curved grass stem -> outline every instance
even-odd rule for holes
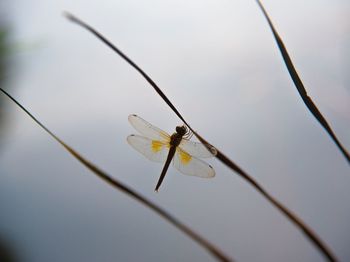
[[[54,139],[60,144],[74,157],[82,164],[91,171],[98,177],[106,182],[114,188],[120,191],[136,200],[145,206],[153,211],[165,220],[174,226],[183,233],[189,237],[201,246],[207,251],[215,258],[219,261],[226,262],[234,261],[228,256],[203,237],[194,231],[183,223],[177,219],[172,215],[137,192],[111,176],[85,158],[71,147],[68,145],[52,132],[36,118],[25,108],[7,92],[0,87],[0,91],[4,94],[10,99],[26,113],[33,120],[42,128]]]
[[[306,106],[311,113],[326,131],[329,135],[350,165],[350,155],[345,148],[338,139],[330,126],[327,121],[311,98],[309,97],[302,81],[298,74],[292,61],[282,40],[274,26],[264,7],[260,1],[256,0],[256,1],[264,15],[272,32],[282,56],[288,71],[298,92]]]
[[[260,193],[289,220],[303,232],[304,234],[317,249],[330,261],[338,261],[333,253],[315,232],[295,214],[282,204],[270,194],[249,175],[245,172],[236,164],[221,152],[218,150],[216,157],[218,159],[232,170],[236,172],[247,182]],[[63,14],[71,21],[81,26],[97,37],[99,39],[108,46],[120,56],[131,66],[144,77],[146,81],[150,84],[157,93],[175,113],[191,130],[200,141],[206,145],[211,145],[195,131],[191,127],[185,120],[176,108],[163,92],[151,78],[134,62],[119,49],[95,29],[86,23],[71,14],[67,12]]]

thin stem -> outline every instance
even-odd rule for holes
[[[27,114],[33,120],[61,145],[82,164],[100,178],[106,182],[114,188],[120,191],[133,198],[148,208],[152,210],[161,217],[173,225],[182,232],[196,242],[205,249],[215,258],[219,261],[226,262],[234,261],[226,255],[220,250],[207,240],[195,232],[189,227],[177,219],[172,215],[143,196],[105,172],[103,171],[91,162],[83,157],[76,151],[68,145],[52,132],[36,118],[25,108],[7,92],[0,87],[0,91],[4,94],[9,98]]]
[[[228,167],[239,174],[242,178],[265,197],[269,202],[279,210],[296,226],[301,230],[304,234],[318,249],[330,261],[337,261],[337,260],[331,251],[315,232],[314,232],[299,218],[273,197],[260,185],[250,176],[231,160],[218,150],[217,151],[216,158],[217,158]],[[211,143],[209,143],[196,132],[191,127],[185,120],[179,112],[166,96],[151,78],[134,62],[129,58],[119,49],[101,34],[89,25],[69,13],[65,13],[65,16],[71,21],[81,26],[93,34],[113,50],[119,55],[130,65],[139,72],[154,89],[174,112],[191,130],[194,134],[203,144],[208,145],[208,150],[210,150]]]
[[[277,44],[280,51],[289,73],[297,89],[297,90],[303,101],[309,110],[316,119],[326,131],[342,153],[350,165],[350,155],[345,148],[338,139],[325,118],[321,113],[313,101],[308,95],[303,83],[298,74],[291,59],[283,42],[281,38],[275,28],[264,7],[260,1],[256,0],[268,23],[270,28],[271,29]]]

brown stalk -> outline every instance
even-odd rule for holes
[[[338,139],[328,123],[325,118],[321,113],[313,101],[308,95],[306,90],[298,74],[283,42],[281,38],[275,28],[264,7],[260,1],[256,0],[267,21],[275,39],[289,73],[295,85],[300,96],[307,107],[312,114],[326,131],[342,153],[350,165],[350,156],[345,148]]]
[[[283,205],[276,199],[273,197],[260,185],[250,176],[231,160],[221,152],[218,149],[216,157],[217,158],[228,167],[239,174],[239,175],[259,192],[274,206],[301,230],[304,234],[318,249],[329,261],[337,261],[336,257],[323,241],[321,240],[319,236],[296,215]],[[97,37],[125,60],[130,65],[143,76],[146,80],[174,112],[191,130],[200,141],[206,145],[212,145],[194,131],[171,102],[151,78],[134,62],[101,34],[89,25],[71,14],[67,12],[63,14],[71,21],[81,26]]]
[[[64,142],[58,137],[53,133],[36,118],[25,108],[9,94],[4,90],[1,87],[0,90],[4,94],[10,99],[18,106],[33,120],[42,128],[54,139],[60,144],[74,157],[82,164],[91,171],[97,176],[109,184],[114,188],[122,192],[136,200],[145,206],[150,209],[174,226],[201,246],[207,251],[216,259],[223,262],[233,262],[233,260],[228,256],[203,237],[201,236],[183,223],[177,219],[172,215],[143,196],[121,182],[111,176],[83,157],[76,151]]]

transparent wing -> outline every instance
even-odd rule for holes
[[[127,138],[128,143],[135,149],[142,154],[147,158],[152,161],[157,162],[165,162],[169,151],[169,147],[168,144],[162,142],[157,140],[152,140],[148,138],[142,136],[136,135],[129,135]]]
[[[180,148],[177,148],[173,161],[173,163],[174,167],[184,174],[187,175],[195,176],[205,178],[210,178],[215,176],[215,171],[212,166],[211,166],[207,163],[195,157],[190,155]]]
[[[193,156],[201,158],[205,158],[214,157],[217,153],[216,149],[212,146],[209,146],[210,150],[210,152],[204,144],[198,142],[194,142],[187,139],[183,138],[179,146],[186,152]]]
[[[141,134],[151,139],[156,140],[167,142],[171,141],[170,140],[170,135],[158,128],[149,123],[140,117],[134,114],[130,115],[129,115],[128,119],[132,126]]]

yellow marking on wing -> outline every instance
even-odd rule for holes
[[[152,143],[152,151],[156,153],[157,152],[161,151],[164,144],[162,142],[155,140],[153,140]]]
[[[186,165],[191,161],[192,157],[192,156],[185,152],[186,151],[180,150],[179,149],[180,160],[182,164]]]

